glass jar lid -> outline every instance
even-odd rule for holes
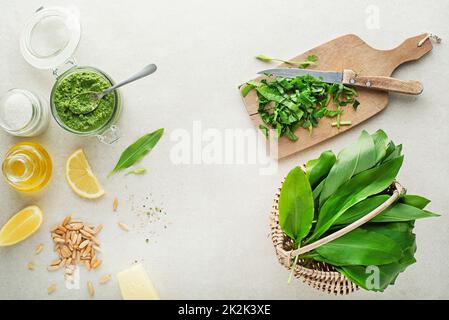
[[[81,29],[78,9],[74,7],[50,7],[46,8],[40,7],[35,13],[27,22],[22,32],[20,39],[20,46],[22,54],[27,62],[33,66],[40,69],[53,69],[64,64],[72,57],[79,43],[81,35]]]

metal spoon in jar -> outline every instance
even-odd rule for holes
[[[152,74],[157,70],[157,66],[154,64],[150,64],[145,67],[139,72],[127,79],[101,92],[84,92],[77,95],[72,98],[71,102],[69,107],[70,111],[76,114],[87,114],[95,110],[98,106],[99,101],[105,96],[118,88],[135,81]]]

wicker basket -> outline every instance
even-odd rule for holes
[[[359,287],[329,264],[312,260],[305,260],[299,259],[294,272],[294,276],[314,288],[331,294],[340,295],[345,295],[357,291]],[[278,204],[281,188],[279,188],[275,196],[270,217],[270,234],[279,262],[288,269],[290,270],[295,256],[298,250],[293,250],[293,242],[281,229],[279,223],[279,215]],[[387,202],[383,204],[364,217],[345,228],[346,230],[342,232],[337,232],[329,236],[324,239],[307,246],[314,248],[331,241],[347,233],[365,223],[384,210],[396,200],[406,190],[396,181],[387,191],[391,196]],[[309,248],[305,252],[313,250]],[[300,251],[306,247],[303,247]]]

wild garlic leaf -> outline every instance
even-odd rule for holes
[[[428,199],[424,197],[417,195],[404,195],[398,200],[401,202],[408,205],[413,206],[420,209],[424,209],[431,201]]]
[[[403,267],[399,262],[393,262],[393,263],[376,266],[379,271],[379,280],[378,287],[373,284],[373,280],[369,278],[372,274],[373,266],[369,268],[366,266],[345,266],[337,267],[337,270],[344,275],[354,283],[366,290],[379,292],[383,292],[397,277],[402,271]]]
[[[281,228],[290,238],[294,240],[297,245],[300,244],[301,240],[307,236],[311,228],[314,214],[314,205],[311,187],[309,182],[304,172],[298,167],[296,167],[289,172],[282,186],[279,201],[279,223]]]
[[[311,160],[306,163],[307,175],[311,185],[313,189],[327,176],[332,167],[336,161],[336,155],[331,151],[329,150],[324,152],[320,155],[318,159]]]
[[[417,219],[433,217],[439,216],[439,215],[402,203],[396,202],[390,206],[370,221],[370,223],[379,222],[390,222],[413,221]],[[350,208],[335,221],[333,225],[343,225],[353,223],[372,211],[386,201],[391,196],[387,195],[381,195],[373,197],[364,200]]]
[[[381,161],[385,156],[387,151],[387,147],[389,142],[389,139],[387,135],[383,130],[379,129],[375,133],[370,136],[372,136],[376,151],[376,158],[375,162],[377,163]]]
[[[161,128],[151,133],[145,135],[140,138],[132,144],[125,149],[121,155],[118,162],[115,167],[111,172],[109,176],[121,170],[128,168],[133,165],[139,161],[148,153],[152,150],[162,136],[165,129]]]
[[[357,228],[349,233],[333,241],[318,247],[315,251],[327,262],[335,266],[356,265],[379,265],[386,264],[398,261],[402,255],[402,251],[398,244],[390,238],[384,235],[379,233]]]
[[[376,291],[384,291],[389,285],[394,283],[399,274],[405,270],[410,265],[416,262],[414,256],[416,249],[416,242],[414,234],[412,233],[413,227],[413,223],[381,223],[377,224],[368,224],[362,227],[363,229],[374,232],[380,233],[387,236],[398,244],[401,248],[402,252],[402,256],[398,261],[387,264],[374,266],[379,270],[379,282],[377,287],[370,276],[373,275],[366,266],[345,266],[337,267],[337,270],[359,286],[367,290]]]
[[[319,213],[318,220],[313,233],[308,242],[319,239],[334,223],[344,212],[353,206],[371,196],[381,192],[388,188],[395,179],[403,162],[403,156],[392,160],[381,165],[362,172],[352,178],[344,184],[334,193],[329,197],[327,201],[323,204]],[[327,182],[331,174],[326,179]]]
[[[381,162],[386,162],[398,157],[400,157],[402,153],[402,144],[395,146],[393,150],[389,153],[386,154],[384,158]]]
[[[320,195],[320,205],[322,206],[327,199],[342,185],[349,180],[353,176],[376,165],[376,148],[372,137],[365,131],[363,131],[357,141],[353,143],[339,153],[336,162],[333,166],[328,175],[322,191]]]

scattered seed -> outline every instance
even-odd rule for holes
[[[119,222],[118,225],[121,229],[127,232],[129,231],[129,229],[128,225],[127,225],[123,223]]]
[[[36,247],[35,252],[37,254],[41,253],[44,247],[43,244],[40,244]]]
[[[30,270],[34,270],[35,268],[34,264],[31,262],[30,261],[27,265],[27,268]]]
[[[88,292],[91,297],[93,297],[95,293],[95,291],[93,285],[91,281],[89,281],[87,282]]]
[[[94,234],[96,235],[103,229],[103,225],[101,224],[97,226],[94,230]]]
[[[71,219],[71,215],[69,215],[65,217],[62,224],[64,226],[66,226]]]
[[[51,263],[51,266],[60,265],[60,264],[62,260],[60,259],[56,260]]]
[[[67,246],[63,246],[61,249],[61,253],[64,258],[68,258],[72,254],[70,250]]]
[[[119,198],[115,197],[113,203],[113,210],[114,212],[117,211],[118,205],[118,199]]]
[[[55,243],[65,243],[65,240],[61,238],[57,237],[56,237],[53,239]]]
[[[107,275],[102,276],[99,281],[100,284],[104,284],[111,280],[111,276],[112,278],[111,274],[107,274]]]
[[[94,235],[95,233],[94,229],[88,226],[86,226],[84,227],[84,231],[85,231],[91,235]]]
[[[78,223],[73,223],[73,221],[70,225],[70,226],[72,229],[73,230],[79,230],[83,228],[84,227],[83,223],[77,222]]]
[[[81,243],[79,246],[80,249],[82,249],[86,247],[89,243],[90,241],[88,240],[86,240],[82,242]]]
[[[51,287],[48,287],[47,291],[49,295],[53,293],[56,289],[56,284],[54,283],[49,286]]]
[[[55,271],[59,269],[60,267],[60,265],[51,265],[47,267],[47,270],[51,272],[51,271]]]
[[[102,262],[102,260],[95,259],[95,261],[95,262],[93,262],[91,266],[93,268],[91,269],[96,269],[101,266]],[[93,261],[94,261],[94,260],[91,260]]]
[[[86,231],[81,229],[81,230],[78,231],[86,238],[89,239],[93,237],[93,234],[90,233]]]

